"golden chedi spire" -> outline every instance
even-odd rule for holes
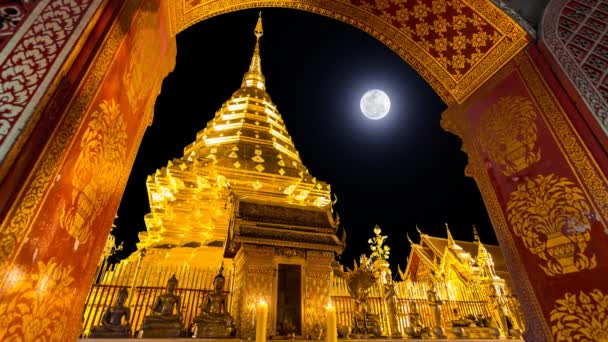
[[[256,37],[256,42],[253,54],[248,72],[244,75],[242,83],[242,87],[254,86],[262,90],[265,90],[265,79],[262,73],[261,63],[260,48],[260,39],[263,35],[263,30],[261,12],[260,12],[257,23],[254,30],[254,33]]]
[[[249,68],[244,75],[240,86],[215,114],[203,130],[197,133],[196,140],[185,148],[183,157],[170,161],[168,165],[149,177],[147,182],[151,212],[145,217],[147,232],[141,232],[138,247],[155,246],[205,245],[209,243],[220,244],[225,240],[234,196],[260,202],[311,208],[320,211],[331,210],[330,185],[311,176],[302,162],[277,108],[266,91],[265,79],[262,73],[260,51],[260,41],[263,34],[261,14],[254,29],[256,41]]]

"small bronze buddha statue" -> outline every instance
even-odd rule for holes
[[[89,338],[128,338],[130,334],[131,330],[129,322],[130,316],[130,308],[123,306],[128,296],[128,289],[124,287],[119,290],[116,304],[107,308],[102,317],[101,325],[92,327],[90,331]]]
[[[175,294],[175,290],[178,282],[174,274],[167,282],[167,291],[156,298],[151,308],[151,314],[145,317],[142,325],[143,335],[144,338],[170,337],[180,337],[183,325],[181,311],[181,297]]]
[[[213,292],[207,293],[204,298],[200,314],[193,319],[195,333],[195,337],[229,337],[234,330],[233,319],[227,311],[227,300],[226,296],[222,291],[225,284],[225,278],[223,275],[223,265],[214,279],[213,284],[214,288]]]

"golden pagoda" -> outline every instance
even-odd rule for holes
[[[337,225],[332,207],[330,185],[314,178],[303,164],[278,110],[268,94],[261,66],[260,39],[263,34],[261,15],[254,30],[256,41],[250,65],[242,80],[241,85],[221,107],[203,130],[197,133],[196,140],[185,148],[183,156],[170,162],[147,179],[148,194],[151,212],[145,216],[147,231],[140,233],[137,246],[140,253],[134,253],[120,264],[137,264],[137,272],[125,272],[120,276],[114,271],[112,276],[125,279],[114,283],[140,283],[143,276],[147,284],[163,284],[170,272],[157,270],[168,269],[181,270],[182,277],[191,277],[184,269],[218,269],[222,263],[226,269],[231,269],[230,279],[231,310],[236,322],[236,329],[241,337],[254,336],[253,306],[263,299],[269,304],[268,335],[280,334],[288,327],[298,336],[309,336],[314,327],[324,323],[324,307],[329,301],[331,265],[335,252],[341,252],[345,246],[336,236]],[[208,287],[209,277],[204,284],[186,279],[186,287]]]

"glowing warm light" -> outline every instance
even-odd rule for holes
[[[337,342],[337,322],[336,311],[330,300],[326,308],[326,325],[327,337],[326,342]]]
[[[362,97],[360,101],[360,107],[363,114],[368,118],[374,120],[378,120],[384,118],[388,113],[390,109],[390,99],[387,94],[383,91],[378,89],[374,89],[366,92]]]
[[[266,342],[266,327],[267,323],[268,305],[264,299],[260,299],[256,306],[256,319],[255,323],[256,327],[256,342]]]

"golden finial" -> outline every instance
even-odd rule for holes
[[[448,246],[450,247],[455,245],[455,243],[449,228],[447,222],[445,224],[447,232]]]
[[[416,223],[416,229],[419,235],[422,236],[423,234],[421,230],[420,229]]]
[[[263,36],[262,16],[262,13],[260,10],[257,23],[255,27],[254,33],[255,35],[258,39]]]
[[[406,232],[406,236],[408,241],[410,244],[410,245],[414,245],[414,242],[410,239],[409,234],[409,232]]]
[[[261,12],[260,12],[254,31],[256,38],[256,42],[253,54],[248,72],[244,76],[242,84],[243,87],[248,87],[252,86],[264,90],[265,88],[265,79],[262,73],[261,67],[260,46],[260,39],[263,35],[263,30]]]

